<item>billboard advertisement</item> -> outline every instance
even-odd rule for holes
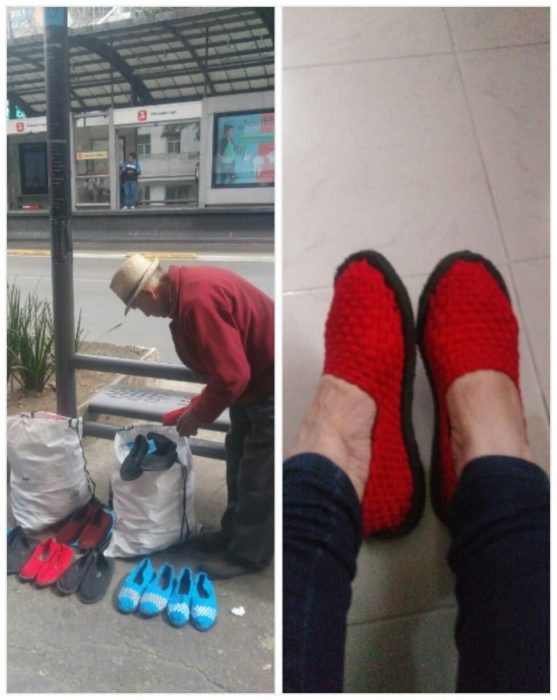
[[[214,130],[212,184],[213,188],[270,187],[274,186],[274,111],[266,111],[216,114],[214,118]]]

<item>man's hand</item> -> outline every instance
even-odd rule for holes
[[[177,431],[180,436],[190,437],[197,434],[198,429],[201,424],[195,416],[191,411],[186,411],[179,419],[177,423]]]

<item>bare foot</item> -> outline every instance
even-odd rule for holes
[[[519,394],[512,380],[506,374],[491,370],[478,370],[461,376],[452,383],[447,392],[446,398],[451,432],[451,442],[456,473],[459,478],[465,465],[473,459],[483,456],[493,455],[512,456],[532,461],[532,457],[527,440],[525,421]]]
[[[358,387],[334,376],[325,374],[321,377],[316,395],[304,419],[290,453],[292,455],[307,452],[318,453],[332,460],[339,468],[343,469],[352,482],[361,502],[369,473],[371,454],[371,434],[376,414],[376,403],[370,396]]]

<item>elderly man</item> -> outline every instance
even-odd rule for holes
[[[273,555],[274,529],[274,304],[268,296],[232,271],[204,266],[172,266],[166,271],[161,268],[158,260],[151,261],[135,253],[114,274],[110,287],[126,305],[125,314],[131,309],[139,309],[147,316],[168,317],[177,354],[185,365],[208,377],[208,383],[202,392],[184,409],[165,416],[165,424],[176,424],[179,435],[194,436],[199,427],[216,419],[225,409],[229,409],[231,425],[225,441],[228,500],[219,532],[202,535],[195,544],[205,555],[204,568],[212,578],[226,578],[261,569],[269,563]]]

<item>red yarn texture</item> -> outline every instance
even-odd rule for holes
[[[447,509],[453,497],[457,483],[450,442],[450,428],[446,404],[446,393],[452,382],[465,373],[482,369],[490,369],[506,373],[519,389],[518,324],[509,300],[495,278],[481,262],[456,261],[438,282],[434,291],[430,294],[424,326],[423,347],[429,367],[438,405],[439,435],[439,444],[433,447],[438,451],[441,486],[441,507]]]
[[[413,485],[412,475],[403,438],[401,422],[401,395],[405,353],[401,313],[393,289],[386,284],[383,274],[363,259],[350,264],[336,280],[334,295],[325,330],[325,357],[324,374],[330,374],[356,385],[372,397],[377,405],[377,414],[372,433],[372,454],[370,472],[362,503],[363,519],[363,531],[365,535],[396,530],[410,510]]]

